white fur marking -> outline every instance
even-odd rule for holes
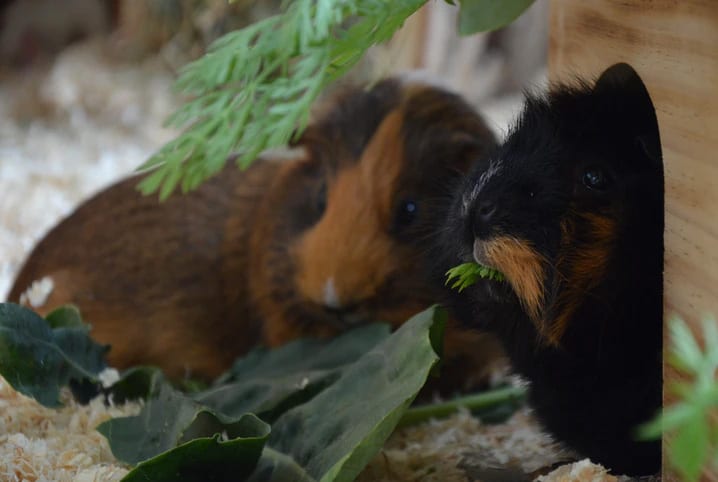
[[[470,206],[474,203],[480,192],[486,185],[490,179],[500,173],[502,169],[502,160],[491,160],[487,169],[482,173],[477,182],[468,194],[462,201],[462,205],[463,215],[467,217]]]
[[[333,279],[333,277],[330,277],[324,286],[323,293],[324,302],[325,306],[335,309],[341,308],[341,302],[337,293]]]
[[[488,169],[481,175],[477,184],[477,194],[482,189],[483,189],[490,179],[495,176],[501,171],[502,167],[502,162],[499,160],[491,160]]]
[[[54,283],[51,277],[47,276],[39,280],[37,280],[32,283],[20,297],[20,304],[33,306],[31,307],[36,308],[43,306],[54,289]]]

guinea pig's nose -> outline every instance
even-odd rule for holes
[[[473,234],[477,236],[490,225],[497,210],[497,206],[496,203],[490,200],[481,200],[476,204],[472,221]]]

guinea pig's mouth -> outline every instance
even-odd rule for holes
[[[367,323],[371,320],[366,315],[358,311],[346,310],[330,310],[328,313],[332,318],[335,324],[344,327],[352,327]]]
[[[472,253],[474,261],[479,264],[490,269],[495,271],[501,273],[500,269],[493,265],[493,261],[489,258],[487,247],[487,242],[478,238],[474,240]]]

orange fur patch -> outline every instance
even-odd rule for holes
[[[550,328],[546,334],[549,343],[558,346],[574,313],[585,297],[587,292],[599,284],[605,273],[606,267],[611,255],[616,231],[616,222],[611,218],[590,213],[578,213],[579,217],[583,219],[590,227],[591,244],[575,246],[574,233],[574,227],[572,223],[565,221],[562,225],[562,243],[561,252],[565,254],[558,259],[557,268],[564,278],[560,281],[563,285],[555,303],[558,312],[550,322]]]
[[[543,280],[544,276],[544,259],[528,242],[509,236],[499,236],[485,242],[484,246],[485,254],[491,265],[503,273],[507,280],[512,286],[527,313],[537,325],[541,325],[541,317],[544,294]]]
[[[405,164],[402,132],[403,116],[397,109],[385,117],[357,163],[340,171],[337,177],[329,187],[327,209],[320,221],[302,237],[294,251],[298,263],[297,276],[297,285],[304,295],[318,304],[324,304],[328,280],[333,280],[333,291],[342,306],[350,306],[375,296],[383,282],[395,271],[398,257],[395,252],[396,244],[388,235],[387,228],[393,216],[394,193]]]

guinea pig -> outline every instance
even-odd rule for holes
[[[448,219],[435,247],[437,279],[450,267],[466,262],[475,262],[502,272],[505,280],[483,279],[461,292],[446,292],[448,306],[462,324],[497,334],[515,371],[529,381],[529,403],[547,430],[577,452],[621,474],[651,474],[660,470],[660,441],[638,441],[634,429],[656,415],[661,405],[662,293],[664,205],[662,155],[656,115],[648,91],[634,69],[623,63],[608,68],[593,85],[558,85],[544,97],[529,97],[519,118],[504,143],[476,163],[455,196]]]
[[[115,184],[82,204],[37,244],[15,280],[8,299],[18,302],[31,281],[50,276],[55,287],[40,310],[41,314],[63,303],[76,304],[92,326],[94,339],[111,345],[109,364],[121,368],[139,364],[159,365],[174,379],[188,374],[210,379],[229,367],[234,359],[256,345],[277,346],[300,337],[328,337],[365,322],[384,321],[396,326],[436,301],[440,295],[426,275],[428,247],[432,231],[446,215],[454,186],[476,157],[495,145],[494,136],[477,113],[457,95],[436,88],[388,78],[368,90],[350,87],[327,104],[297,141],[298,157],[282,161],[266,156],[243,172],[232,165],[194,191],[162,202],[136,193],[137,176]],[[472,331],[448,329],[445,351],[477,376],[498,353],[498,342]]]

